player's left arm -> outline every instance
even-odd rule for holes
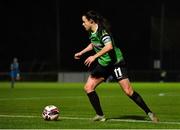
[[[111,42],[107,42],[109,43],[105,43],[107,44],[102,48],[103,49],[94,55],[93,56],[95,59],[105,54],[106,53],[107,53],[111,50],[113,49],[112,43]]]
[[[107,53],[114,48],[113,47],[113,46],[111,41],[107,41],[109,42],[105,42],[105,46],[102,48],[103,49],[99,51],[99,52],[92,56],[90,56],[85,60],[84,64],[89,67],[91,64],[91,63],[95,61],[95,59],[105,54],[106,53]]]
[[[16,73],[17,73],[16,80],[20,80],[20,73],[19,64],[17,64]]]
[[[17,73],[17,75],[16,80],[20,80],[20,73]]]
[[[104,34],[101,38],[101,41],[104,45],[105,46],[101,49],[103,50],[101,50],[97,53],[94,55],[93,56],[95,59],[99,57],[100,57],[106,53],[107,53],[113,49],[112,40],[111,36],[109,34],[105,33]]]

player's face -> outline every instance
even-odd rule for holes
[[[83,21],[82,25],[84,26],[85,30],[90,31],[91,31],[92,21],[87,19],[86,16],[82,16],[82,21]]]

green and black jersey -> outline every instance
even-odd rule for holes
[[[110,44],[110,42],[113,46],[113,50],[109,51],[111,52],[106,53],[100,57],[98,59],[99,64],[103,65],[101,66],[106,66],[110,64],[114,64],[119,63],[122,59],[123,61],[123,56],[121,50],[115,46],[114,40],[110,34],[105,30],[99,30],[99,28],[96,32],[92,33],[90,33],[89,39],[90,39],[92,44],[93,44],[95,52],[97,53],[98,52],[107,44]]]

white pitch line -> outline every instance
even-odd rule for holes
[[[36,118],[41,116],[34,116],[22,115],[0,115],[0,117],[8,117],[17,118],[15,117],[24,118]]]
[[[124,122],[139,123],[154,123],[152,121],[138,120],[123,119],[107,119],[107,121],[118,122]],[[0,115],[0,117],[4,117],[15,118],[41,118],[41,116],[34,116],[20,115]],[[91,118],[79,117],[60,117],[60,119],[64,119],[77,120],[91,120]],[[164,122],[166,121],[161,122],[161,121],[155,124],[169,124],[180,125],[180,122],[166,122],[168,121]]]
[[[41,100],[50,99],[55,99],[53,98],[58,99],[56,98],[61,99],[69,99],[74,98],[72,99],[77,98],[82,98],[85,96],[75,96],[77,97],[71,96],[68,96],[64,97],[22,97],[16,98],[18,97],[12,98],[5,98],[1,97],[0,100],[1,101],[12,100],[10,101],[15,100],[38,100],[43,99]],[[160,93],[156,95],[150,95],[153,96],[159,96],[159,97],[163,96],[170,97],[175,97],[180,96],[180,95],[177,95],[173,94],[175,95],[170,94]],[[104,97],[107,98],[117,98],[117,96],[102,96],[103,99]]]
[[[152,121],[138,120],[122,119],[108,119],[111,121],[115,121],[119,122],[117,121],[122,122],[129,122],[142,123],[154,123]],[[168,122],[162,121],[164,122],[160,121],[157,123],[155,124],[175,124],[180,125],[180,122]]]

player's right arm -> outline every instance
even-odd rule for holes
[[[76,59],[80,59],[81,56],[85,53],[89,51],[93,50],[93,44],[91,42],[88,46],[81,51],[75,54],[74,57]]]

